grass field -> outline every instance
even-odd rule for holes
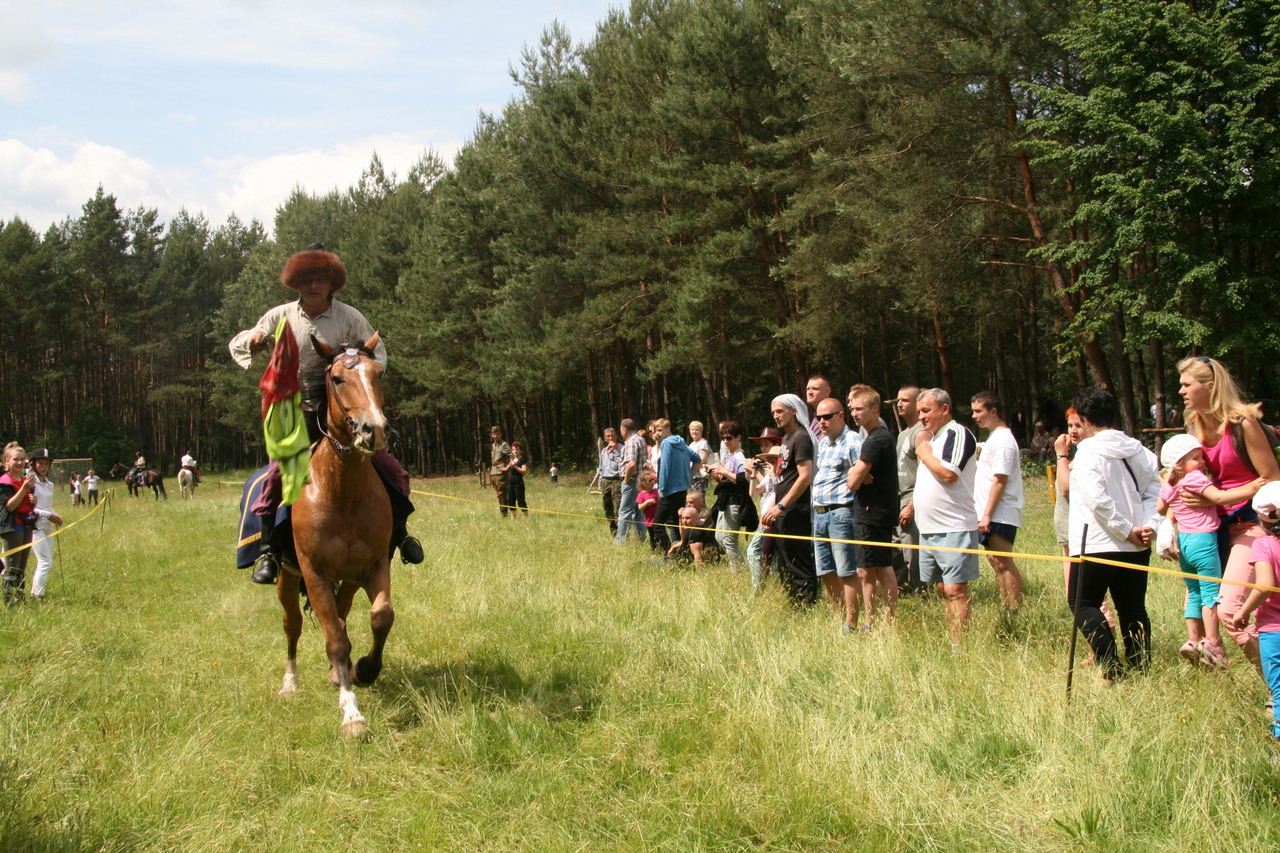
[[[318,627],[309,619],[301,641],[299,693],[279,700],[285,648],[276,598],[232,566],[238,490],[215,487],[211,476],[194,501],[116,498],[107,514],[66,533],[46,604],[0,612],[0,848],[9,851],[477,850],[1260,851],[1280,849],[1280,769],[1271,764],[1261,682],[1236,654],[1227,674],[1191,673],[1175,655],[1183,636],[1180,580],[1154,577],[1150,599],[1157,653],[1151,674],[1105,688],[1092,670],[1079,670],[1071,706],[1063,703],[1069,626],[1059,563],[1024,564],[1028,601],[1012,634],[998,632],[996,593],[985,565],[964,652],[952,656],[939,601],[907,599],[895,629],[847,637],[825,607],[794,614],[774,584],[755,595],[745,573],[664,569],[651,564],[647,547],[612,547],[603,521],[555,515],[503,521],[473,481],[431,481],[415,487],[483,501],[475,504],[419,496],[411,528],[427,546],[424,565],[394,569],[396,618],[381,680],[358,695],[372,733],[364,742],[344,742]],[[534,480],[528,492],[532,507],[599,514],[598,498],[577,485]],[[1053,554],[1049,509],[1030,509],[1020,549]],[[360,597],[350,620],[357,654],[368,646],[367,602]]]

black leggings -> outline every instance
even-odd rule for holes
[[[513,510],[517,507],[523,508],[527,516],[528,510],[525,494],[525,485],[522,478],[519,482],[508,479],[507,490],[506,505]]]
[[[1123,641],[1126,662],[1137,670],[1145,669],[1149,661],[1151,626],[1145,603],[1149,572],[1086,561],[1081,577],[1081,563],[1072,561],[1068,586],[1068,606],[1075,610],[1078,588],[1079,596],[1079,610],[1076,624],[1093,650],[1096,660],[1108,677],[1114,678],[1121,669],[1115,637],[1100,609],[1108,591],[1112,596]],[[1142,566],[1149,565],[1151,550],[1091,554],[1087,556]]]
[[[5,568],[4,575],[6,582],[21,584],[25,576],[25,569],[31,548],[27,548],[4,558]],[[32,541],[33,531],[21,527],[12,532],[0,534],[6,551],[28,544]]]

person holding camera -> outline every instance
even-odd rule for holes
[[[736,570],[744,565],[745,561],[740,542],[739,529],[754,529],[758,524],[758,515],[750,493],[751,485],[741,447],[743,428],[738,421],[724,421],[719,424],[719,434],[726,451],[719,464],[708,468],[707,473],[715,484],[716,500],[713,509],[716,532],[715,538],[728,557],[730,569]]]
[[[35,473],[24,474],[28,462],[26,451],[14,440],[4,447],[3,458],[4,473],[0,477],[0,535],[5,551],[22,548],[4,559],[4,571],[2,577],[4,604],[11,606],[21,602],[24,596],[25,570],[30,551],[29,545],[38,521],[34,491],[37,478]]]

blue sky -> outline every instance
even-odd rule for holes
[[[437,0],[130,0],[0,0],[0,221],[19,216],[38,229],[77,213],[99,184],[126,208],[155,207],[167,218],[182,207],[204,213],[216,226],[231,212],[271,224],[275,208],[296,184],[317,192],[353,184],[375,150],[400,175],[429,147],[448,161],[474,130],[478,110],[496,112],[516,94],[507,70],[554,19],[562,22],[576,41],[588,41],[617,0],[563,0],[543,3]]]

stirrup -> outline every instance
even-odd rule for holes
[[[403,540],[399,543],[399,549],[401,554],[402,562],[408,564],[419,564],[423,562],[424,558],[424,552],[421,543],[413,536],[406,535]]]
[[[280,563],[276,556],[268,552],[263,554],[259,559],[251,578],[254,583],[263,584],[275,584],[279,573]]]

